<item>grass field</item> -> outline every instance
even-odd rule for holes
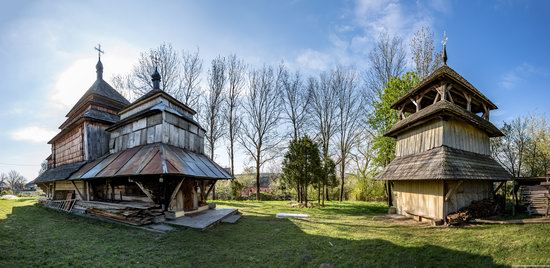
[[[204,231],[180,229],[164,234],[159,234],[139,229],[66,214],[35,206],[33,199],[0,200],[0,267],[75,266],[102,267],[134,267],[139,266],[178,267],[317,267],[324,262],[340,267],[422,267],[507,266],[525,264],[550,264],[550,225],[516,225],[498,226],[480,225],[460,228],[433,227],[417,224],[407,224],[380,219],[374,216],[383,214],[387,209],[380,203],[352,202],[330,202],[327,207],[306,209],[290,208],[287,202],[216,202],[221,206],[231,206],[239,209],[245,215],[236,225],[223,224]],[[309,214],[310,218],[306,220],[278,219],[273,216],[278,212],[296,212]]]

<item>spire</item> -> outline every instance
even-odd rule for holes
[[[153,90],[158,89],[160,89],[160,85],[161,77],[156,66],[155,65],[155,70],[153,74],[151,76],[153,84]]]
[[[155,69],[153,74],[151,76],[152,79],[151,80],[153,83],[153,90],[160,89],[160,85],[161,77],[158,71],[158,64],[159,60],[157,56],[156,58],[156,54],[151,56],[153,64],[155,65]]]
[[[444,33],[443,40],[441,42],[443,46],[442,56],[444,64],[445,65],[447,65],[447,59],[448,59],[446,50],[446,46],[448,38],[447,39],[446,31],[444,31]]]
[[[96,68],[97,78],[98,80],[102,80],[103,70],[103,65],[101,61],[101,54],[105,52],[102,49],[101,51],[101,46],[99,43],[97,47],[94,47],[94,49],[98,51],[98,63],[96,64]]]

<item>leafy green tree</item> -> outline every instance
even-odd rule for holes
[[[391,108],[392,104],[408,92],[418,84],[419,80],[415,73],[411,72],[408,72],[400,77],[393,77],[386,85],[379,99],[373,103],[373,112],[368,119],[368,123],[376,135],[373,142],[373,148],[376,154],[373,160],[379,166],[386,166],[395,156],[395,141],[393,138],[385,137],[382,135],[398,122],[398,111]]]
[[[293,140],[289,145],[288,150],[283,159],[283,179],[290,185],[296,188],[298,202],[303,203],[307,206],[307,193],[308,185],[315,183],[319,183],[319,181],[323,176],[323,168],[317,144],[312,141],[309,137],[305,136],[305,137]]]

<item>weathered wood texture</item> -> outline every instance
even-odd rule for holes
[[[445,200],[444,215],[455,212],[462,208],[470,205],[473,201],[477,201],[485,199],[491,198],[492,194],[493,186],[493,182],[484,180],[464,180],[460,182],[458,181],[445,181],[445,195],[453,189],[457,189],[450,194],[449,198]],[[458,187],[454,188],[459,184]]]
[[[426,151],[442,145],[443,143],[443,120],[435,120],[431,122],[411,129],[398,136],[397,140],[396,149],[396,157],[403,156],[419,153]]]
[[[57,166],[70,163],[79,162],[84,160],[83,145],[83,126],[79,125],[72,130],[68,132],[59,139],[52,145],[53,149],[53,154],[55,161],[55,166]]]
[[[433,219],[443,219],[444,194],[443,196],[444,186],[443,181],[437,181],[423,181],[420,183],[417,181],[397,181],[393,182],[393,195],[394,205],[397,209],[397,213],[404,215],[410,215],[412,214]]]
[[[462,150],[487,155],[491,155],[490,146],[490,140],[488,135],[481,130],[465,122],[453,119],[443,122],[443,145]]]
[[[87,196],[85,196],[83,198],[79,195],[79,191],[84,196],[86,191],[84,181],[74,181],[74,185],[71,181],[57,181],[55,185],[55,191],[73,191],[75,194],[75,199],[80,200],[85,200]]]
[[[104,155],[109,152],[109,144],[110,134],[105,130],[109,125],[98,123],[85,123],[84,126],[84,141],[85,145],[84,149],[85,153],[85,160],[91,161],[96,159]]]
[[[459,120],[451,119],[447,120],[435,119],[433,121],[410,129],[404,132],[397,137],[396,152],[396,157],[420,153],[443,145],[453,148],[485,155],[491,155],[490,150],[490,141],[488,135],[484,132],[470,125]]]
[[[145,102],[142,104],[124,112],[121,116],[121,120],[129,117],[137,113],[145,110],[154,106],[158,104],[164,104],[173,109],[190,118],[192,118],[192,115],[188,112],[182,109],[178,106],[172,103],[168,100],[161,96],[159,96],[155,98]]]
[[[200,153],[204,153],[204,131],[186,120],[170,113],[166,112],[160,113],[142,118],[133,122],[120,127],[111,131],[111,138],[109,144],[111,153],[115,153],[125,149],[137,146],[160,142],[187,149],[194,152]]]

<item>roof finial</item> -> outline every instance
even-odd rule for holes
[[[448,38],[446,34],[446,31],[444,31],[443,40],[441,42],[443,46],[442,58],[443,58],[444,65],[447,65],[447,59],[446,46]]]
[[[153,90],[158,89],[160,89],[160,85],[161,77],[158,71],[158,64],[159,60],[157,56],[155,55],[151,55],[151,58],[153,63],[155,67],[154,73],[151,76],[153,84]]]
[[[94,49],[98,51],[98,62],[96,65],[97,80],[98,79],[102,79],[103,70],[103,66],[101,60],[101,54],[105,52],[102,49],[101,51],[101,46],[99,43],[97,47],[94,47]]]

